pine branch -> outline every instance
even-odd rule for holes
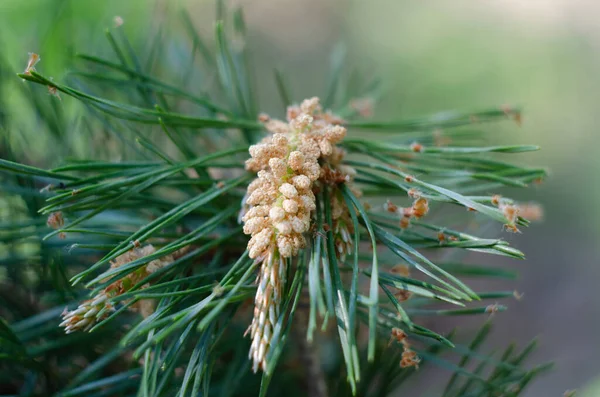
[[[240,8],[229,13],[220,1],[213,46],[196,32],[189,14],[183,13],[184,28],[191,41],[191,69],[197,50],[202,58],[202,72],[217,79],[198,93],[172,79],[174,66],[157,56],[164,44],[159,35],[147,62],[142,62],[135,45],[119,30],[105,33],[115,61],[102,56],[78,54],[76,65],[66,78],[55,81],[36,70],[36,56],[18,77],[34,84],[23,89],[28,111],[39,116],[39,132],[63,150],[58,167],[53,159],[32,159],[3,138],[0,182],[8,198],[1,203],[10,213],[0,232],[0,263],[11,291],[0,294],[0,357],[9,363],[0,380],[21,395],[213,395],[300,395],[305,391],[288,385],[305,382],[313,395],[387,395],[396,391],[411,393],[407,379],[420,374],[413,367],[441,366],[452,373],[447,386],[433,385],[445,397],[497,395],[516,396],[549,365],[525,369],[524,362],[534,348],[534,343],[518,353],[512,344],[498,358],[482,351],[491,326],[487,323],[468,346],[455,342],[454,333],[446,335],[422,325],[425,317],[487,315],[506,311],[505,299],[520,298],[516,291],[474,291],[469,285],[472,278],[513,280],[513,271],[457,260],[436,260],[435,252],[478,252],[524,260],[524,254],[501,238],[480,237],[483,228],[465,229],[460,221],[473,221],[514,232],[529,225],[524,205],[493,193],[506,186],[523,188],[546,177],[547,170],[516,165],[507,158],[539,149],[532,145],[483,146],[478,128],[483,123],[506,120],[520,122],[521,109],[500,107],[468,113],[450,111],[416,119],[388,121],[364,120],[380,95],[380,81],[348,69],[342,45],[332,52],[328,82],[320,96],[294,106],[289,75],[275,69],[275,82],[287,115],[284,122],[261,114],[249,52],[245,46],[247,28]],[[100,146],[72,159],[69,132],[82,124],[52,104],[59,97],[85,122],[89,147]],[[23,120],[8,113],[0,118],[2,131],[22,130]],[[321,363],[313,349],[317,340],[333,347],[330,362]],[[347,132],[368,130],[383,138],[346,137]],[[35,86],[45,86],[52,95],[42,100]],[[61,312],[68,336],[59,329]],[[242,338],[246,328],[252,341]],[[394,200],[374,205],[389,196]]]

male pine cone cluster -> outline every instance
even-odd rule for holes
[[[258,282],[253,321],[249,329],[252,339],[250,354],[255,372],[260,368],[266,370],[270,339],[280,311],[283,285],[289,259],[297,255],[306,245],[305,233],[310,230],[316,205],[314,190],[318,182],[327,185],[344,182],[350,182],[355,172],[351,167],[340,165],[345,153],[338,145],[346,135],[346,129],[340,125],[342,121],[320,107],[317,97],[302,101],[300,106],[288,107],[287,122],[272,120],[267,115],[261,115],[260,119],[265,125],[266,130],[273,133],[249,149],[251,157],[246,163],[246,170],[257,172],[258,176],[249,186],[243,203],[247,210],[243,216],[244,233],[251,235],[248,245],[249,256],[261,265]],[[334,194],[334,231],[341,240],[338,249],[341,258],[347,253],[351,244],[349,226],[341,221],[349,222],[349,217],[343,214],[348,211],[342,199]],[[330,189],[339,194],[339,189]]]
[[[316,207],[313,186],[322,174],[319,160],[332,155],[340,149],[334,147],[346,136],[346,128],[330,122],[337,120],[327,113],[322,113],[317,97],[304,101],[299,108],[291,107],[288,111],[288,123],[263,117],[266,129],[273,134],[268,136],[260,143],[250,147],[251,158],[246,162],[246,168],[251,171],[258,172],[258,178],[248,186],[246,204],[252,206],[244,216],[244,233],[252,235],[248,244],[249,256],[254,259],[259,259],[276,249],[283,258],[295,256],[306,244],[303,234],[308,231],[311,223],[311,213]]]
[[[62,314],[63,322],[59,325],[64,327],[67,334],[80,330],[87,331],[114,311],[114,307],[110,300],[126,292],[149,275],[173,262],[175,258],[181,256],[187,251],[187,247],[174,253],[151,261],[137,270],[114,282],[88,300],[81,303],[76,309],[69,311],[65,309]],[[139,248],[134,248],[117,257],[111,264],[111,268],[116,268],[154,253],[156,249],[149,244]],[[139,310],[145,318],[154,311],[154,301],[143,299],[130,306],[131,310]],[[141,288],[146,288],[149,284],[145,284]]]

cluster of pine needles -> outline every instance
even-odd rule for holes
[[[443,334],[443,316],[491,315],[507,308],[498,301],[515,298],[515,291],[473,291],[463,279],[515,278],[510,270],[469,263],[462,254],[472,252],[523,260],[524,254],[501,238],[477,237],[484,229],[518,233],[540,214],[538,209],[498,195],[504,187],[526,187],[545,178],[546,170],[513,164],[505,158],[538,149],[534,146],[469,146],[488,122],[507,120],[520,123],[520,109],[504,106],[468,113],[450,111],[412,120],[374,121],[369,117],[382,92],[381,81],[350,72],[343,51],[333,51],[328,85],[311,100],[293,97],[286,74],[275,69],[274,78],[285,115],[262,115],[245,40],[246,29],[241,8],[229,11],[220,6],[212,44],[198,34],[188,14],[181,14],[190,58],[181,60],[178,71],[160,55],[162,40],[141,58],[120,26],[106,32],[112,55],[76,54],[72,71],[56,80],[42,74],[44,54],[32,54],[25,71],[16,76],[1,59],[0,79],[26,79],[19,88],[36,126],[36,133],[17,139],[23,121],[3,112],[0,122],[0,178],[3,207],[9,211],[0,228],[0,386],[4,394],[24,396],[159,396],[336,395],[382,396],[397,393],[415,395],[407,379],[428,376],[432,364],[452,373],[448,384],[428,384],[431,395],[450,397],[483,396],[516,396],[550,365],[524,366],[536,342],[519,349],[514,344],[495,355],[481,350],[492,327],[487,320],[469,344],[458,343],[455,331]],[[25,149],[41,135],[62,155],[32,160]],[[190,81],[170,84],[168,75],[194,76],[195,69],[213,78],[193,90]],[[73,136],[90,143],[87,157],[74,158],[69,150]]]

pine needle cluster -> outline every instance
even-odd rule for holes
[[[410,377],[427,376],[427,368],[436,365],[452,372],[448,384],[432,385],[432,394],[447,397],[476,396],[516,396],[549,365],[526,367],[524,361],[534,349],[535,342],[519,351],[513,344],[497,355],[480,351],[492,327],[487,321],[469,344],[458,343],[455,330],[444,334],[431,318],[479,314],[486,316],[507,309],[497,301],[516,298],[513,291],[473,291],[468,281],[474,278],[515,278],[511,270],[470,263],[462,253],[477,253],[523,260],[524,254],[507,243],[501,233],[521,231],[542,214],[538,205],[517,203],[498,194],[505,187],[526,187],[545,178],[546,170],[512,163],[512,156],[539,149],[530,145],[472,146],[473,137],[487,122],[521,120],[520,109],[504,106],[468,113],[451,111],[411,120],[376,121],[370,118],[383,89],[381,83],[348,72],[343,52],[332,52],[330,79],[323,91],[308,99],[293,97],[284,72],[273,72],[285,113],[280,121],[261,112],[248,51],[244,44],[246,27],[241,9],[227,10],[219,6],[213,45],[196,32],[188,14],[181,15],[190,50],[189,67],[217,77],[200,95],[186,83],[170,83],[172,65],[153,53],[140,55],[119,26],[106,32],[113,57],[78,53],[72,69],[64,78],[53,79],[43,74],[43,54],[33,54],[19,78],[27,81],[21,88],[40,130],[58,147],[67,146],[73,128],[95,147],[86,158],[29,159],[13,138],[21,120],[2,117],[0,180],[11,215],[2,225],[0,237],[0,316],[0,382],[9,394],[24,396],[151,396],[342,395],[377,396],[415,393],[406,382]],[[495,225],[498,237],[478,237],[484,225]],[[18,77],[2,66],[2,79]]]

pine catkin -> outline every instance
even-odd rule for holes
[[[242,203],[243,232],[251,236],[248,245],[249,257],[262,264],[258,279],[258,290],[256,295],[254,316],[250,329],[252,341],[249,357],[253,360],[253,368],[255,372],[260,368],[265,369],[267,365],[266,359],[270,345],[273,327],[280,312],[282,284],[290,258],[295,257],[306,244],[305,234],[310,230],[316,205],[314,190],[316,181],[326,182],[330,164],[339,164],[346,152],[335,146],[346,136],[346,129],[340,125],[342,120],[321,109],[318,98],[304,100],[301,105],[288,108],[287,122],[272,119],[262,114],[259,119],[271,134],[249,149],[251,158],[246,161],[246,170],[257,172],[257,179],[250,183]],[[338,222],[337,233],[347,244],[351,243],[347,224],[342,222],[343,208],[336,218]],[[337,170],[338,183],[351,181],[351,169],[345,174]],[[349,247],[340,245],[340,255],[349,252]],[[329,164],[326,168],[321,164]]]
[[[306,244],[304,235],[309,229],[311,222],[311,214],[316,208],[313,186],[321,175],[320,159],[333,154],[335,145],[344,138],[346,131],[344,127],[332,124],[333,116],[322,112],[317,97],[303,101],[300,107],[291,107],[288,111],[288,124],[275,120],[269,120],[266,116],[262,116],[267,130],[273,133],[258,144],[251,146],[249,150],[251,157],[245,164],[248,170],[257,172],[258,178],[249,185],[244,203],[249,208],[242,218],[244,225],[244,233],[252,235],[248,244],[249,256],[260,261],[266,255],[276,251],[284,258],[295,256]]]
[[[166,266],[176,258],[183,255],[187,250],[187,246],[170,255],[166,255],[160,258],[151,261],[142,267],[111,284],[103,290],[99,292],[92,298],[83,302],[75,309],[71,311],[65,309],[62,314],[63,320],[59,326],[65,327],[65,332],[68,334],[79,330],[88,331],[97,323],[108,316],[115,309],[109,300],[126,292],[140,281],[150,274]],[[117,257],[111,264],[111,268],[116,268],[133,261],[147,256],[152,254],[157,250],[150,244],[139,248],[134,248]],[[138,310],[145,316],[149,315],[153,310],[153,303],[147,300],[140,300],[130,307],[132,310]],[[146,288],[147,284],[141,287]]]

